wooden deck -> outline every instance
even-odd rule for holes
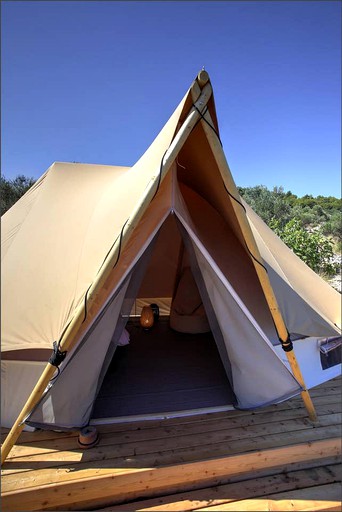
[[[167,420],[108,425],[99,428],[101,439],[96,447],[83,451],[77,447],[77,433],[60,433],[41,431],[22,434],[17,445],[12,450],[2,470],[2,507],[3,511],[34,510],[72,510],[153,511],[207,511],[330,510],[341,510],[341,379],[337,378],[310,391],[318,414],[318,423],[312,424],[309,420],[300,398],[295,398],[283,403],[252,412],[234,411]]]

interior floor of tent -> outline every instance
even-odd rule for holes
[[[128,345],[117,347],[96,400],[92,416],[93,419],[104,418],[113,418],[142,415],[146,416],[164,413],[173,413],[183,411],[190,411],[233,405],[234,395],[232,391],[214,339],[211,333],[195,334],[178,333],[170,328],[168,317],[163,317],[158,320],[150,330],[144,330],[137,320],[129,321],[126,327],[130,335],[130,341]]]

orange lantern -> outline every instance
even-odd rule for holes
[[[142,309],[140,319],[140,325],[145,329],[149,329],[153,326],[154,322],[154,315],[151,306],[144,306]]]

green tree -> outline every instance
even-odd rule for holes
[[[243,188],[239,187],[239,193],[258,215],[268,224],[275,218],[283,226],[292,218],[291,205],[284,192],[283,187],[274,187],[272,191],[268,190],[266,186],[260,185],[259,186]]]
[[[289,220],[296,217],[301,222],[304,227],[311,228],[319,226],[322,230],[324,235],[334,237],[336,245],[341,246],[341,233],[342,229],[341,224],[342,221],[341,216],[342,200],[331,196],[327,197],[321,196],[314,197],[311,195],[306,195],[302,197],[298,197],[290,191],[285,193],[283,187],[274,187],[272,191],[261,185],[253,187],[239,188],[240,194],[261,218],[269,225],[272,220],[277,219],[283,228]]]
[[[310,232],[304,228],[299,219],[293,218],[283,228],[277,219],[273,219],[270,224],[271,229],[283,240],[285,244],[307,264],[313,270],[317,273],[324,274],[328,276],[332,276],[336,274],[337,268],[333,261],[333,243],[318,230]]]
[[[324,235],[329,236],[333,236],[336,241],[336,246],[338,251],[341,252],[342,238],[342,215],[341,211],[334,211],[330,216],[328,220],[322,224],[322,231]]]
[[[24,195],[28,190],[35,182],[34,178],[29,178],[22,175],[18,175],[14,180],[10,180],[5,178],[4,176],[0,176],[0,184],[1,206],[1,216],[18,201],[22,195]]]

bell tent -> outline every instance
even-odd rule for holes
[[[149,148],[132,168],[74,163],[54,163],[36,183],[2,218],[2,396],[2,424],[18,434],[23,423],[39,428],[76,429],[91,423],[184,414],[232,407],[248,409],[279,402],[301,393],[310,414],[315,416],[308,389],[339,374],[341,367],[335,347],[339,344],[340,295],[295,256],[239,196],[222,149],[211,84],[207,73],[202,71],[194,81],[177,108]],[[139,323],[143,308],[151,304],[160,309],[152,327],[146,331]]]

